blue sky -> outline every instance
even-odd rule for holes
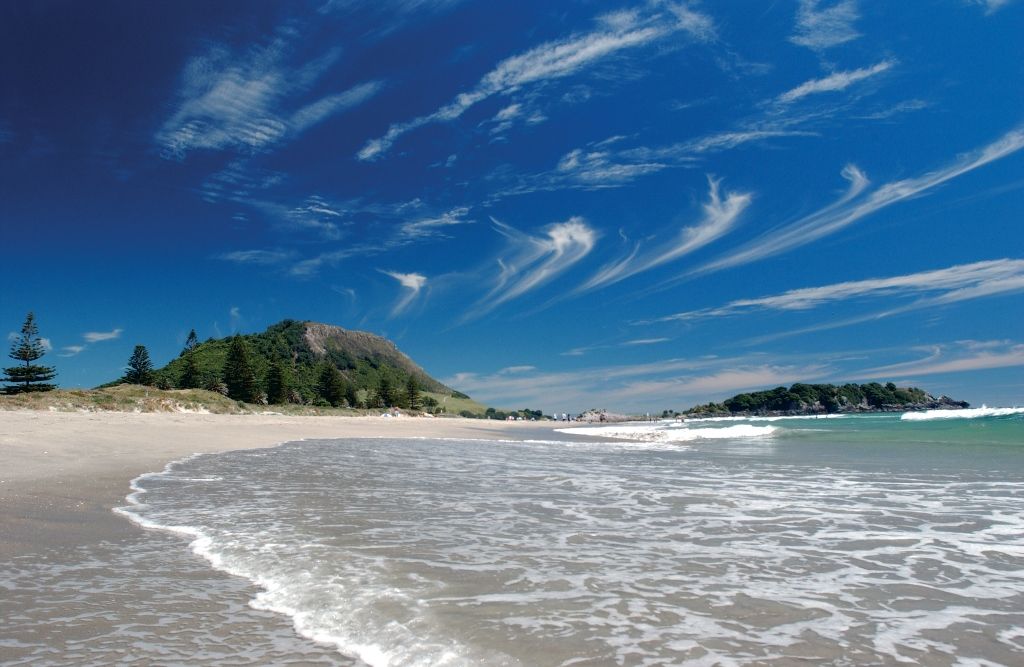
[[[1024,1],[940,0],[927,3],[813,2],[475,2],[452,0],[335,0],[318,2],[5,2],[0,10],[0,217],[4,242],[0,330],[15,331],[34,309],[63,386],[91,386],[119,376],[134,344],[146,344],[158,365],[176,356],[191,327],[203,338],[259,330],[284,318],[311,319],[386,335],[435,376],[492,405],[566,411],[592,407],[658,411],[787,383],[892,380],[979,403],[1024,404]]]

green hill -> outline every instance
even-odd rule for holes
[[[900,388],[891,382],[884,384],[874,382],[865,384],[846,384],[842,385],[797,383],[788,388],[782,386],[769,390],[738,394],[720,403],[711,403],[695,406],[686,411],[687,416],[716,416],[732,414],[808,414],[847,412],[872,412],[967,408],[970,404],[943,396],[937,398],[916,387]]]
[[[257,382],[265,393],[268,389],[268,372],[275,361],[280,363],[287,371],[292,402],[314,405],[324,403],[326,399],[322,384],[325,367],[333,366],[339,371],[345,383],[352,385],[358,398],[356,407],[373,407],[374,395],[385,382],[402,398],[409,378],[413,377],[426,399],[427,407],[440,398],[468,399],[468,397],[433,378],[388,340],[372,334],[314,322],[286,320],[270,327],[264,332],[239,336],[246,345]],[[154,385],[166,388],[183,388],[187,357],[191,354],[198,371],[198,388],[218,389],[223,379],[223,372],[232,338],[210,339],[197,345],[191,353],[185,352],[165,366],[154,371]],[[402,399],[397,399],[394,404],[402,406]]]

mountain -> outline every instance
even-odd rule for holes
[[[842,385],[797,383],[788,388],[782,387],[756,392],[738,394],[722,402],[695,406],[686,411],[687,416],[707,416],[764,414],[789,415],[831,413],[909,411],[931,409],[960,409],[969,407],[969,403],[942,396],[937,398],[916,387],[900,388],[891,382],[884,384],[873,382],[861,385],[855,384]]]
[[[324,368],[329,365],[338,369],[345,380],[353,385],[364,399],[368,391],[376,391],[384,378],[395,388],[404,388],[410,375],[415,378],[420,389],[425,392],[457,398],[469,398],[433,378],[389,340],[373,334],[310,321],[285,320],[260,333],[240,335],[248,349],[258,383],[266,390],[269,370],[275,361],[280,361],[288,371],[296,400],[312,404],[323,398],[319,387]],[[202,341],[191,353],[197,367],[200,387],[215,387],[221,380],[232,337]],[[159,386],[182,387],[188,354],[183,351],[181,356],[154,372],[155,384]]]

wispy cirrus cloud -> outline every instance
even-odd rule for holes
[[[251,249],[249,250],[240,250],[224,253],[216,256],[215,258],[234,263],[267,266],[278,265],[295,258],[295,251],[281,250]]]
[[[792,89],[783,93],[776,98],[777,104],[789,104],[808,96],[817,94],[842,91],[856,83],[876,76],[892,68],[896,62],[890,60],[886,60],[869,67],[837,72],[822,78],[807,81]]]
[[[371,207],[372,212],[379,217],[376,224],[377,238],[353,244],[296,262],[290,269],[290,274],[298,276],[311,276],[326,266],[332,266],[355,256],[372,256],[412,244],[435,240],[451,238],[451,227],[475,223],[469,216],[470,210],[466,207],[457,207],[439,214],[395,220],[395,216],[401,216],[405,206],[399,206],[390,211],[375,207]]]
[[[496,260],[500,270],[493,287],[466,315],[464,319],[476,317],[548,283],[565,272],[589,254],[597,243],[598,233],[580,217],[573,217],[566,221],[547,225],[542,235],[530,235],[492,218],[495,229],[509,241],[510,248],[507,253]]]
[[[595,190],[622,187],[644,176],[668,169],[694,167],[703,157],[738,148],[747,144],[761,143],[780,138],[818,136],[818,132],[796,128],[801,119],[785,118],[774,118],[769,121],[760,119],[733,130],[716,132],[661,146],[649,146],[617,147],[627,138],[618,135],[574,149],[563,155],[553,170],[536,174],[516,176],[518,183],[498,192],[494,197],[528,194],[533,192],[569,189]]]
[[[843,282],[815,287],[795,289],[776,295],[751,299],[736,300],[719,307],[682,312],[655,320],[660,322],[671,321],[691,321],[717,317],[741,315],[763,311],[806,311],[832,303],[858,300],[916,298],[913,302],[898,309],[901,313],[907,309],[946,304],[1024,291],[1024,259],[1000,259],[952,266],[945,268],[892,277]]]
[[[772,363],[757,355],[736,358],[668,359],[646,364],[595,366],[576,370],[549,372],[537,369],[515,373],[498,372],[487,374],[470,372],[458,373],[443,381],[457,387],[490,404],[533,405],[552,412],[575,411],[593,407],[640,411],[670,407],[683,407],[727,396],[739,391],[820,378],[829,373],[829,366],[821,363],[791,362]]]
[[[118,339],[124,331],[120,328],[116,328],[108,332],[88,332],[83,334],[82,336],[85,341],[92,343]]]
[[[610,344],[599,344],[576,347],[562,353],[561,356],[583,356],[592,352],[606,349],[636,347],[660,344],[673,339],[666,337],[657,337],[655,338],[633,339],[618,343]]]
[[[673,242],[660,244],[656,249],[646,251],[638,244],[628,256],[604,267],[596,274],[580,286],[576,291],[583,292],[610,285],[679,259],[723,237],[734,228],[742,213],[750,204],[752,197],[751,193],[737,192],[720,192],[720,181],[709,177],[708,182],[709,188],[708,199],[703,205],[703,214],[697,224],[682,228]]]
[[[856,0],[840,0],[830,5],[825,5],[819,0],[801,0],[797,11],[795,31],[789,39],[792,43],[819,51],[857,39],[861,34],[854,28],[854,24],[859,18],[859,12]]]
[[[709,17],[681,5],[666,4],[667,11],[644,12],[640,10],[625,10],[600,17],[598,27],[593,31],[545,43],[502,61],[483,77],[472,90],[458,94],[453,101],[431,113],[404,122],[393,124],[382,137],[369,141],[357,154],[360,160],[375,160],[382,156],[404,134],[428,124],[455,121],[473,106],[496,95],[508,95],[530,85],[574,75],[602,60],[624,51],[643,47],[682,30],[698,40],[708,40],[714,35],[714,25]]]
[[[911,376],[980,371],[1024,366],[1024,344],[1005,341],[985,346],[981,349],[971,344],[973,341],[965,341],[955,346],[943,345],[934,347],[928,356],[916,360],[872,368],[852,374],[851,377],[867,379],[900,376]]]
[[[251,47],[238,54],[224,45],[215,45],[199,56],[192,58],[184,68],[174,110],[157,131],[154,138],[163,157],[181,160],[193,151],[229,149],[248,154],[267,150],[277,144],[295,137],[330,117],[358,105],[374,96],[383,87],[380,81],[363,82],[341,92],[329,93],[307,102],[307,96],[317,82],[339,60],[340,50],[334,49],[314,58],[298,62],[295,54],[301,42],[301,32],[291,25],[279,28],[269,43]]]
[[[87,349],[87,345],[71,345],[69,346],[65,346],[61,348],[61,352],[57,355],[66,358],[75,356],[79,354],[86,349]]]
[[[834,202],[817,211],[761,236],[731,252],[688,273],[685,277],[704,274],[753,262],[791,250],[835,233],[880,210],[928,192],[941,185],[993,162],[1014,154],[1024,148],[1024,129],[1015,128],[993,142],[964,154],[942,168],[915,177],[889,182],[871,189],[869,178],[853,164],[845,166],[842,175],[850,183],[845,193]]]
[[[965,0],[970,4],[984,7],[986,15],[990,15],[994,13],[1013,2],[1013,0]]]
[[[405,273],[383,270],[379,270],[384,274],[389,276],[397,281],[404,290],[404,294],[397,302],[391,312],[392,317],[400,315],[407,309],[420,293],[425,286],[427,282],[426,276],[416,273]]]

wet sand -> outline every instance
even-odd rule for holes
[[[534,437],[557,427],[554,423],[512,422],[450,418],[313,417],[305,416],[188,414],[76,413],[0,410],[0,558],[7,559],[56,547],[70,547],[121,537],[141,530],[110,511],[123,503],[132,479],[143,473],[162,469],[169,462],[192,454],[272,446],[284,442],[310,438],[371,437],[457,437],[491,439]]]

